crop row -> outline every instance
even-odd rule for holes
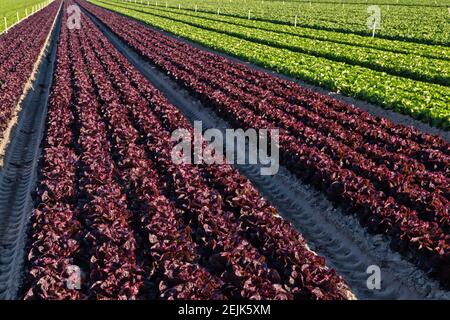
[[[222,33],[250,41],[305,54],[367,68],[406,78],[449,86],[450,82],[450,62],[410,55],[394,53],[381,50],[365,48],[352,45],[341,44],[325,41],[302,38],[295,35],[281,34],[271,31],[262,30],[207,18],[185,15],[179,12],[172,12],[140,6],[115,4],[116,7],[128,8],[160,17],[187,24],[204,29]]]
[[[297,15],[297,26],[320,30],[325,30],[356,34],[364,36],[371,36],[372,32],[367,26],[367,19],[370,15],[367,11],[369,5],[377,4],[372,2],[356,4],[342,3],[342,1],[336,1],[332,3],[325,3],[286,1],[266,1],[252,0],[212,1],[207,2],[195,0],[164,0],[159,2],[159,6],[166,6],[176,9],[186,9],[193,11],[217,14],[218,10],[221,15],[226,15],[231,17],[248,18],[249,11],[252,19],[286,25],[294,25]],[[430,7],[397,5],[395,1],[391,6],[388,1],[380,6],[382,19],[381,24],[381,30],[377,30],[377,37],[411,42],[444,45],[448,44],[449,27],[447,23],[448,13],[446,5],[442,3],[437,7],[435,2]],[[136,2],[146,3],[148,0],[137,0]],[[149,2],[155,4],[155,1],[150,0]]]
[[[88,4],[82,4],[131,46],[166,72],[237,127],[262,129],[280,127],[280,147],[282,155],[282,163],[302,178],[325,192],[330,198],[358,215],[363,223],[369,225],[373,231],[389,234],[399,249],[413,252],[417,260],[434,270],[446,282],[450,276],[446,270],[448,264],[450,245],[447,233],[450,214],[448,187],[448,145],[441,141],[439,150],[421,146],[408,137],[398,138],[387,133],[393,125],[386,121],[378,129],[379,135],[369,140],[360,133],[346,134],[344,128],[350,123],[357,122],[354,131],[365,126],[374,128],[376,119],[366,115],[368,121],[356,120],[356,116],[343,112],[339,115],[342,123],[333,125],[330,121],[325,128],[320,128],[321,116],[327,117],[327,107],[333,115],[339,109],[355,110],[327,98],[328,106],[319,99],[315,101],[303,90],[297,93],[311,104],[306,106],[285,101],[278,109],[275,104],[270,105],[268,101],[279,102],[281,98],[274,98],[275,94],[268,89],[258,93],[260,97],[245,92],[244,87],[250,86],[241,80],[254,73],[250,68],[240,65],[211,53],[205,52],[155,31],[124,17]],[[400,165],[403,161],[423,170],[420,174],[414,171],[401,172]],[[415,158],[408,158],[407,143],[417,146]],[[396,140],[400,148],[389,151],[388,140]],[[269,88],[271,84],[265,82],[269,75],[259,79],[258,86]],[[321,108],[326,112],[320,114],[310,110]],[[439,160],[428,162],[437,153]],[[298,112],[297,119],[290,113]],[[340,138],[334,138],[336,132],[340,134]],[[241,72],[241,77],[231,74]],[[421,140],[416,134],[415,140]]]
[[[182,9],[167,7],[160,4],[157,7],[156,2],[146,1],[134,3],[135,2],[124,2],[120,0],[108,0],[108,2],[123,6],[134,6],[142,10],[146,10],[150,8],[156,9],[162,13],[176,13],[183,16],[189,16],[207,19],[211,21],[223,22],[239,26],[247,27],[277,33],[281,35],[295,36],[303,38],[329,42],[339,44],[343,44],[365,48],[370,48],[395,53],[412,54],[410,55],[446,60],[450,60],[450,51],[447,47],[435,45],[431,45],[412,43],[402,41],[368,37],[352,34],[306,28],[298,26],[293,26],[274,23],[250,19],[242,17],[232,17],[215,13],[196,12],[188,8]]]
[[[326,267],[322,258],[309,251],[302,238],[258,193],[249,182],[229,166],[214,166],[174,165],[170,155],[174,143],[171,139],[172,128],[180,124],[191,133],[193,129],[179,111],[173,106],[115,50],[87,17],[83,15],[83,28],[78,31],[62,30],[58,51],[57,68],[50,101],[47,132],[36,207],[34,211],[25,298],[92,298],[224,299],[228,298],[269,299],[342,299],[350,297],[348,288],[335,272]],[[84,275],[82,291],[68,290],[65,283],[70,265],[79,266]]]
[[[19,16],[19,21],[27,17],[25,15],[30,15],[38,10],[38,4],[43,6],[44,0],[3,0],[0,9],[0,33],[5,32],[5,17],[6,19],[6,24],[8,28],[17,23],[17,13]]]
[[[4,132],[13,116],[14,109],[30,80],[31,74],[44,45],[54,21],[60,5],[60,1],[56,1],[49,6],[18,25],[5,34],[0,35],[0,141]]]
[[[67,40],[69,49],[62,44],[59,48],[59,56],[66,55],[63,59],[58,58],[58,69],[55,80],[56,88],[52,92],[50,114],[49,118],[53,120],[49,128],[39,193],[42,202],[34,212],[32,243],[29,258],[31,282],[26,298],[83,298],[84,291],[69,290],[64,280],[69,278],[69,266],[74,265],[89,271],[87,275],[90,283],[89,296],[96,298],[133,298],[137,295],[142,279],[137,268],[135,255],[136,243],[130,228],[131,213],[127,209],[124,195],[114,179],[114,165],[110,154],[105,125],[101,121],[95,97],[81,52],[79,39],[64,35],[66,28],[62,28],[61,43]],[[69,126],[76,122],[79,126],[77,132],[71,131],[70,127],[61,127],[61,120]],[[52,135],[57,130],[59,134],[65,129],[64,136]],[[72,73],[73,87],[70,81],[69,73]],[[74,102],[73,112],[70,103],[73,98]],[[78,72],[73,74],[75,68]],[[73,141],[68,140],[71,136]]]
[[[131,16],[157,28],[162,29],[209,47],[263,66],[346,95],[377,104],[390,109],[410,115],[415,118],[428,122],[435,126],[446,128],[450,126],[449,87],[409,79],[397,76],[387,75],[383,72],[373,70],[358,66],[326,59],[250,41],[220,32],[208,30],[185,23],[147,13],[143,13],[93,0],[92,2],[109,9]]]

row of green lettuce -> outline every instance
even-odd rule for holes
[[[357,66],[304,54],[249,41],[222,33],[207,30],[183,23],[149,14],[136,11],[103,2],[92,0],[93,3],[140,20],[152,26],[201,44],[211,48],[243,59],[273,70],[346,95],[380,105],[386,108],[410,115],[415,118],[446,129],[450,128],[450,88],[394,76],[388,76],[384,73]]]
[[[388,52],[381,50],[320,40],[316,40],[243,26],[204,17],[169,11],[155,7],[149,7],[131,4],[115,3],[117,7],[129,8],[146,13],[184,23],[212,31],[223,33],[251,41],[265,44],[275,47],[325,58],[388,73],[389,74],[426,82],[450,86],[450,61],[433,59],[407,54]],[[99,0],[106,3],[114,3],[108,0]]]
[[[213,1],[193,0],[137,0],[136,2],[150,3],[173,8],[190,9],[200,12],[217,13],[219,9],[220,14],[235,17],[247,18],[250,10],[251,18],[280,24],[293,25],[297,15],[297,25],[310,28],[343,32],[368,36],[372,36],[372,31],[367,28],[368,17],[374,12],[368,12],[369,6],[375,4],[370,1],[359,4],[348,4],[337,1],[330,3],[305,2],[250,0],[217,0]],[[439,44],[448,46],[450,33],[449,14],[447,6],[431,6],[387,5],[379,5],[381,12],[381,30],[377,30],[377,36],[389,39],[396,39],[419,43]]]
[[[134,5],[143,8],[147,8],[152,7],[161,11],[177,13],[181,15],[198,17],[247,27],[274,32],[283,35],[295,36],[308,39],[320,40],[324,41],[361,47],[377,49],[390,52],[407,54],[444,60],[450,60],[450,48],[445,46],[420,44],[374,37],[375,38],[347,33],[336,32],[324,30],[319,30],[297,26],[286,25],[245,18],[239,17],[232,17],[215,13],[195,12],[195,9],[184,8],[180,9],[176,8],[166,7],[159,2],[142,1],[144,3],[124,2],[120,0],[107,0],[107,2],[114,2],[121,5]]]

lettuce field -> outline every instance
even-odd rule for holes
[[[450,3],[442,0],[315,0],[185,0],[57,0],[43,2],[36,11],[14,24],[9,16],[39,2],[7,0],[0,8],[7,26],[0,35],[0,299],[17,300],[307,300],[450,299],[450,56],[449,39]]]
[[[435,31],[436,36],[442,35],[446,41],[433,43],[418,36],[413,39],[404,39],[400,35],[380,34],[380,41],[360,36],[360,32],[351,29],[327,28],[327,23],[318,25],[282,24],[281,19],[269,24],[266,18],[251,15],[244,17],[239,16],[238,2],[220,12],[221,4],[217,4],[218,10],[211,12],[206,9],[199,14],[192,7],[166,8],[163,3],[156,6],[156,2],[149,5],[144,1],[140,4],[122,2],[118,0],[95,0],[94,3],[138,19],[155,27],[215,49],[336,92],[377,104],[411,116],[439,127],[448,128],[450,94],[446,77],[450,74],[449,51],[448,46],[450,35],[448,21],[450,14],[445,7],[437,7],[447,15],[440,19],[445,25]],[[310,20],[307,14],[305,19],[302,14],[312,11],[313,16],[321,17],[327,9],[327,5],[317,4],[311,8],[304,4],[305,10],[299,9],[301,19]],[[269,6],[266,10],[271,13],[284,10],[284,5],[278,1],[273,12]],[[351,10],[359,9],[360,13],[367,14],[365,5],[360,5]],[[345,8],[344,18],[350,20],[348,15],[353,13]],[[413,26],[402,26],[405,32]],[[428,23],[437,21],[430,16]],[[365,21],[359,24],[367,29]],[[410,13],[406,10],[405,15],[409,19]],[[389,16],[381,20],[390,21]],[[331,13],[336,14],[332,9],[328,8]],[[255,8],[260,5],[254,2]],[[284,16],[280,13],[279,19]]]

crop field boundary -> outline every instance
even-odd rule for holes
[[[36,180],[40,149],[40,144],[43,134],[49,93],[53,77],[52,76],[56,58],[57,41],[60,28],[62,6],[60,6],[57,13],[30,80],[27,93],[24,93],[16,118],[14,130],[11,135],[11,140],[4,157],[4,166],[0,170],[0,299],[15,299],[20,286],[27,226],[32,207],[31,193]]]
[[[384,108],[378,105],[340,94],[306,82],[290,76],[282,74],[247,61],[243,60],[220,51],[217,51],[197,43],[170,33],[170,32],[153,27],[140,20],[116,11],[112,11],[115,13],[132,20],[146,27],[159,32],[165,35],[176,38],[178,40],[186,43],[196,48],[213,53],[239,63],[243,63],[257,70],[262,71],[271,75],[294,82],[304,87],[325,95],[331,96],[337,100],[352,104],[374,116],[383,117],[393,121],[394,123],[406,126],[412,126],[420,130],[425,133],[436,135],[440,135],[445,141],[450,142],[450,131],[432,126],[427,123],[415,119],[408,115],[402,114],[395,111]],[[104,8],[102,8],[109,11],[111,10]]]
[[[9,25],[7,30],[5,30],[1,31],[0,34],[1,35],[17,25],[25,21],[29,18],[31,17],[38,12],[44,9],[51,4],[54,0],[52,0],[47,3],[41,8],[40,9],[35,11],[24,18],[15,23],[10,26]],[[3,21],[0,21],[0,23],[3,23]],[[45,2],[46,1],[42,2],[45,3]]]
[[[350,285],[358,298],[377,299],[401,298],[406,299],[425,299],[450,298],[450,292],[441,290],[437,281],[431,279],[420,269],[390,249],[388,238],[369,234],[359,223],[355,217],[346,214],[340,209],[336,209],[323,195],[304,184],[282,166],[278,175],[269,177],[259,175],[260,167],[255,165],[236,165],[237,169],[254,183],[262,194],[276,207],[284,218],[292,222],[297,229],[302,233],[313,251],[327,258],[328,266],[334,268]],[[208,107],[204,106],[194,97],[128,46],[90,13],[82,9],[94,22],[109,40],[153,85],[165,95],[168,100],[182,111],[190,121],[201,120],[204,128],[216,128],[222,131],[231,127]],[[367,289],[366,282],[368,275],[365,269],[370,265],[379,265],[382,271],[382,289],[374,291]]]

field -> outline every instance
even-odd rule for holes
[[[21,20],[32,13],[35,6],[41,4],[43,4],[47,1],[39,0],[2,0],[0,4],[0,33],[5,32],[5,17],[6,19],[8,28],[17,22],[17,13],[19,13],[19,20]],[[38,9],[34,9],[35,11]]]
[[[449,15],[447,8],[450,2],[441,0],[437,1],[432,0],[416,1],[401,0],[349,1],[342,0],[336,1],[278,1],[244,0],[207,1],[189,0],[185,1],[173,0],[159,0],[159,8],[170,8],[209,13],[247,19],[250,11],[250,18],[260,21],[273,22],[284,25],[293,25],[297,15],[297,26],[371,36],[373,31],[367,29],[367,5],[380,5],[383,18],[383,27],[377,36],[388,39],[403,40],[420,43],[447,45],[449,41],[450,28],[448,23]],[[136,0],[137,3],[147,3],[147,0]],[[157,1],[148,1],[151,5],[156,6]]]
[[[156,5],[151,6],[102,0],[95,3],[141,20],[151,25],[210,47],[319,86],[404,113],[439,127],[448,128],[450,124],[450,93],[448,85],[448,75],[450,74],[449,49],[445,46],[413,44],[409,41],[389,41],[383,40],[375,44],[376,48],[369,47],[363,42],[376,42],[370,38],[358,37],[360,44],[354,41],[356,31],[349,29],[345,31],[353,32],[350,37],[345,33],[331,33],[332,41],[329,36],[330,32],[316,31],[315,27],[302,31],[307,35],[299,35],[296,27],[256,21],[251,22],[244,18],[224,18],[216,13],[204,14],[192,13],[192,10],[167,9]],[[442,28],[442,33],[448,41],[449,34],[447,29]],[[443,18],[443,23],[448,27],[448,18]],[[446,7],[439,10],[446,12]],[[430,21],[437,21],[430,16]]]
[[[448,42],[435,28],[447,32],[449,18],[441,14],[446,8],[444,1],[382,0],[373,2],[388,11],[386,25],[374,35],[360,26],[367,3],[363,0],[333,1],[259,1],[253,0],[160,2],[103,0],[56,0],[0,36],[0,152],[0,299],[30,300],[320,300],[391,299],[450,299],[450,61]],[[417,29],[402,14],[415,17],[426,24]],[[302,13],[292,24],[286,18],[295,7]]]
[[[242,298],[282,299],[299,297],[316,299],[320,296],[337,299],[346,297],[344,285],[309,252],[293,230],[278,218],[272,216],[273,208],[267,206],[250,184],[229,167],[196,168],[192,166],[175,166],[170,161],[170,132],[166,126],[191,126],[176,109],[165,101],[149,83],[139,77],[133,69],[94,27],[92,22],[88,22],[83,31],[77,34],[62,31],[58,56],[57,81],[50,98],[49,120],[41,184],[38,192],[42,198],[42,205],[36,210],[30,256],[32,285],[25,298],[82,298],[82,292],[44,286],[42,281],[65,273],[67,266],[86,255],[86,261],[77,262],[90,270],[87,295],[96,299],[124,297],[132,300],[142,295],[145,277],[151,274],[159,289],[156,294],[161,298],[189,299]],[[311,279],[310,290],[300,286],[300,277],[292,284],[284,271],[292,269],[306,276],[306,272],[321,273],[331,281],[322,288]],[[229,184],[223,178],[225,171],[239,183],[220,194],[229,204],[217,197],[213,185]],[[82,210],[85,220],[67,230],[58,226],[69,225],[77,220],[75,202],[84,201]],[[270,257],[287,268],[278,270],[266,267],[263,256]],[[247,242],[254,227],[266,240],[261,244]],[[276,242],[282,229],[292,234],[288,243]],[[229,279],[238,274],[234,288],[223,289]],[[58,222],[53,230],[47,230],[47,219]],[[276,272],[284,285],[278,287],[272,278]],[[153,266],[142,266],[137,260],[155,261]],[[83,248],[79,240],[80,235],[86,238],[88,247]],[[178,201],[172,202],[164,195],[177,194]],[[80,181],[75,181],[75,173],[81,164]],[[149,139],[139,144],[139,134],[146,135]],[[300,270],[300,265],[311,264],[311,270]],[[247,214],[242,214],[245,201],[250,210]],[[253,227],[248,217],[261,221]],[[133,230],[133,220],[141,224],[137,230]],[[89,77],[82,71],[86,68],[93,70]],[[248,198],[238,198],[245,188]],[[70,98],[75,99],[74,109],[70,110]],[[153,111],[149,109],[145,97],[152,102]],[[237,212],[237,216],[226,215],[228,210]],[[139,257],[134,255],[138,246],[142,251]],[[117,258],[128,262],[117,266]],[[120,187],[125,185],[134,186],[126,191]],[[184,219],[177,210],[186,211]],[[245,252],[246,258],[240,258],[240,251]],[[245,288],[243,283],[252,283],[251,287]],[[114,88],[113,82],[120,83],[120,87]],[[53,169],[58,161],[58,173]],[[248,227],[248,237],[242,237]],[[124,69],[130,77],[123,76]],[[140,243],[137,239],[149,239]],[[96,285],[108,281],[108,285]]]

